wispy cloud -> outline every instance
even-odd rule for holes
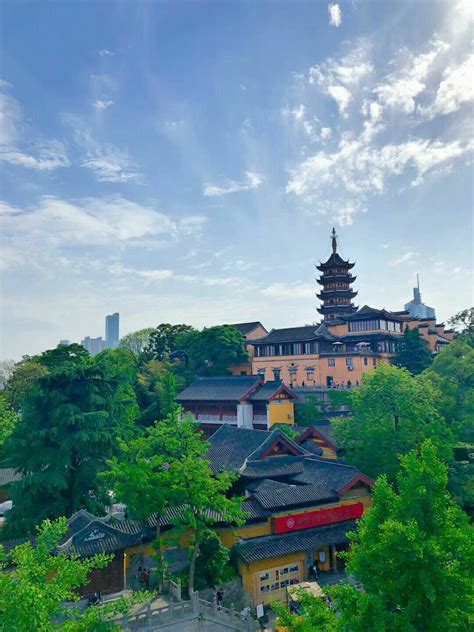
[[[115,103],[111,100],[103,100],[97,99],[99,100],[94,101],[92,105],[94,109],[98,111],[102,111],[107,109]]]
[[[279,300],[290,300],[314,298],[315,287],[310,284],[299,282],[294,283],[274,283],[264,288],[261,292],[266,297]]]
[[[376,86],[373,91],[383,106],[400,110],[406,113],[414,112],[416,105],[415,99],[426,87],[426,79],[440,56],[449,49],[449,44],[439,39],[431,41],[426,52],[416,55],[405,49],[401,53],[403,61],[399,70],[388,75],[383,82]]]
[[[357,89],[360,82],[368,75],[373,72],[373,65],[369,58],[370,46],[366,40],[360,40],[348,53],[337,59],[329,57],[325,62],[309,69],[308,84],[318,86],[337,103],[341,116],[346,117],[349,104],[353,97],[353,91]]]
[[[203,190],[203,196],[214,197],[226,195],[231,193],[235,193],[249,191],[258,188],[264,179],[260,174],[250,171],[246,171],[244,180],[239,182],[234,181],[230,181],[226,184],[222,186],[211,184],[204,185]]]
[[[82,119],[72,116],[67,116],[64,121],[72,128],[74,139],[79,149],[85,154],[80,160],[80,165],[94,172],[95,176],[98,181],[119,183],[138,182],[142,182],[143,178],[137,167],[125,150],[120,149],[109,143],[101,143],[94,138],[86,123]]]
[[[35,139],[25,122],[20,104],[16,99],[7,93],[0,92],[0,159],[9,164],[39,171],[49,172],[62,167],[67,167],[71,164],[63,144],[56,140],[45,141],[40,139]],[[12,87],[8,82],[1,82],[0,88],[5,90]]]
[[[338,27],[342,24],[342,13],[340,8],[338,4],[329,4],[328,7],[329,19],[329,23],[331,26]]]
[[[393,266],[397,266],[401,264],[413,261],[417,256],[417,253],[412,251],[408,251],[401,255],[390,263]]]
[[[458,111],[463,104],[474,102],[474,54],[472,54],[457,66],[451,66],[446,69],[443,74],[443,78],[439,85],[434,102],[429,106],[424,108],[420,106],[418,108],[421,113],[429,118],[434,118],[437,114],[445,115]]]
[[[2,230],[4,238],[10,242],[28,238],[29,242],[59,248],[77,245],[87,246],[141,243],[146,238],[155,240],[160,237],[175,238],[188,230],[188,224],[185,217],[179,222],[149,205],[142,205],[120,196],[116,196],[100,198],[94,197],[71,201],[46,195],[33,205],[24,209],[2,204]]]
[[[102,49],[99,51],[99,55],[103,57],[107,57],[115,55],[114,54],[114,52],[113,52],[108,49]]]

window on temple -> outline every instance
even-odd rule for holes
[[[368,320],[353,321],[349,322],[349,331],[363,331],[376,330],[380,329],[380,324],[378,319],[372,319]]]
[[[351,367],[353,367],[353,358],[346,358],[346,366]]]
[[[368,364],[368,358],[366,357],[364,357],[364,366],[367,366]]]
[[[274,380],[277,381],[279,381],[280,380],[281,370],[276,368],[274,368],[273,371]]]
[[[330,367],[334,367],[335,365],[335,359],[333,358],[329,358],[328,361],[328,366]]]
[[[302,343],[296,343],[292,346],[294,346],[294,354],[297,355],[301,355],[303,352],[303,347]]]

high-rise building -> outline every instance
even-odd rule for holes
[[[114,313],[106,316],[105,323],[105,335],[107,348],[114,348],[118,347],[119,341],[119,313]]]
[[[59,345],[69,345],[71,344],[70,340],[66,339],[62,339],[59,341]]]
[[[426,305],[421,301],[421,297],[419,281],[419,276],[417,273],[417,287],[413,288],[413,299],[404,305],[405,310],[409,312],[412,317],[416,317],[424,319],[427,318],[436,318],[435,313],[435,309]]]
[[[351,285],[356,279],[350,271],[356,264],[343,260],[337,252],[337,237],[334,227],[331,234],[332,249],[332,254],[325,263],[321,263],[316,267],[322,274],[317,281],[323,288],[317,296],[323,303],[318,312],[323,315],[325,321],[331,320],[350,315],[357,311],[357,307],[352,303],[352,299],[357,295],[357,292],[352,290]]]
[[[95,338],[91,338],[87,336],[81,341],[81,345],[89,352],[92,357],[107,348],[106,341],[102,339],[102,337]]]

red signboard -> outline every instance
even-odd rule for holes
[[[329,509],[316,510],[274,518],[274,533],[279,534],[314,527],[360,518],[364,510],[364,506],[361,502],[355,504],[340,506]]]

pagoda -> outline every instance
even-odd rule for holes
[[[356,264],[343,260],[337,252],[337,236],[333,226],[331,238],[332,244],[332,253],[325,263],[320,263],[316,268],[323,274],[316,280],[323,287],[317,296],[322,302],[321,306],[317,311],[323,315],[325,321],[334,320],[344,316],[348,316],[357,311],[357,307],[352,303],[352,299],[358,294],[350,288],[356,277],[349,272]]]

